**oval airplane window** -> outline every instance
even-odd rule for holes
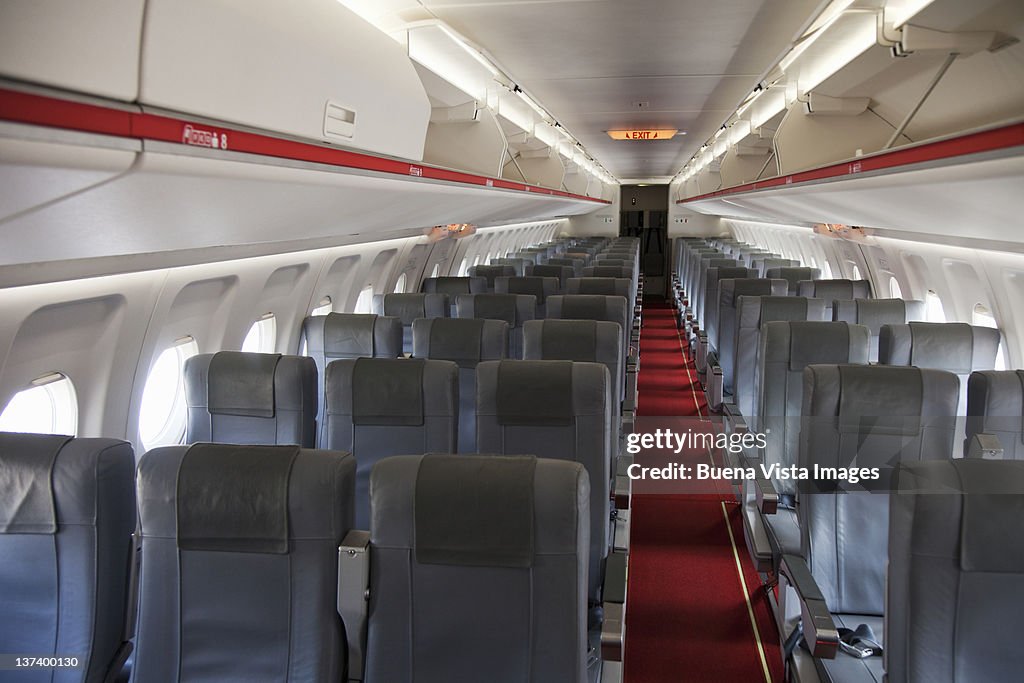
[[[457,276],[462,277],[466,276],[468,268],[468,260],[464,258],[461,263],[458,272]]]
[[[357,313],[370,313],[372,308],[372,301],[374,293],[373,286],[371,285],[366,285],[360,292],[356,302],[354,312]]]
[[[974,306],[972,317],[972,325],[998,329],[998,325],[993,314],[985,305],[979,303]],[[995,370],[1006,370],[1008,367],[1005,359],[1003,339],[1001,334],[995,362]]]
[[[947,321],[942,301],[938,295],[934,290],[928,290],[926,294],[926,318],[927,322],[941,322],[943,323]]]
[[[438,277],[439,273],[440,265],[440,263],[435,263],[431,272],[430,278],[433,278]]]
[[[162,352],[150,370],[143,392],[139,415],[139,437],[146,451],[157,446],[180,444],[185,434],[187,408],[184,395],[183,372],[185,360],[198,353],[198,346],[192,337],[184,337]]]
[[[394,293],[404,293],[406,287],[407,281],[407,277],[406,273],[401,273],[396,282],[394,289]]]
[[[852,264],[852,280],[859,280],[863,279],[859,268],[856,264]]]
[[[893,276],[889,279],[889,284],[890,294],[891,298],[902,299],[903,297],[901,288],[897,279]]]
[[[311,316],[325,316],[333,311],[333,302],[330,296],[324,296],[318,303],[311,312]]]
[[[78,414],[76,394],[71,380],[61,373],[49,373],[34,380],[29,387],[15,394],[0,415],[0,431],[28,433],[76,435]]]
[[[244,339],[241,349],[244,352],[273,353],[276,345],[276,319],[273,313],[267,313],[254,323]]]

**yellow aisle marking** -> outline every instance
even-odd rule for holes
[[[772,680],[765,653],[760,636],[743,573],[742,566],[732,530],[725,501],[721,501],[721,505],[725,522],[733,552],[739,579],[741,586],[761,662],[764,678],[767,683],[772,683]]]
[[[680,353],[682,354],[684,361],[684,367],[686,371],[698,418],[702,420],[703,418],[694,386],[695,378],[691,375],[690,364],[686,357],[686,346],[680,332],[677,326],[677,339],[680,345]]]

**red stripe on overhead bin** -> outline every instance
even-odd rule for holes
[[[226,150],[368,171],[561,197],[603,204],[612,204],[606,200],[494,178],[435,167],[420,163],[387,158],[320,145],[301,142],[205,123],[197,123],[174,117],[116,109],[108,106],[76,102],[0,88],[0,119],[30,124],[145,140],[184,144],[188,127],[216,135],[219,147],[221,139],[226,140]]]
[[[681,204],[776,187],[843,177],[854,177],[860,174],[895,169],[900,167],[1016,147],[1024,145],[1024,122],[889,151],[879,152],[849,161],[802,172],[732,187],[684,199],[676,203]]]
[[[65,100],[29,93],[0,89],[0,119],[14,122],[125,137],[130,137],[132,112],[103,106]]]

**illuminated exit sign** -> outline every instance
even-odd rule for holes
[[[607,131],[608,135],[615,140],[663,140],[672,138],[678,133],[678,129],[666,129],[650,130],[640,129],[638,130],[611,130]]]

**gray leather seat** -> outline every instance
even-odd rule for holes
[[[448,295],[439,293],[430,294],[422,293],[401,293],[397,294],[377,295],[373,296],[373,312],[379,315],[398,317],[401,321],[403,328],[403,353],[412,354],[412,325],[414,320],[420,318],[441,318],[450,317],[451,312],[449,299]]]
[[[743,268],[739,261],[728,257],[724,257],[720,254],[701,256],[697,269],[693,272],[693,294],[690,299],[695,318],[702,327],[706,325],[705,320],[706,316],[707,276],[709,268]]]
[[[536,277],[553,277],[558,279],[559,284],[558,293],[563,293],[565,288],[565,284],[568,279],[575,276],[574,270],[571,266],[555,265],[548,264],[542,265],[538,265],[528,268],[528,275]]]
[[[773,322],[762,323],[761,329],[756,392],[758,399],[756,430],[766,435],[763,462],[768,466],[776,465],[786,469],[797,463],[801,431],[800,417],[804,395],[804,370],[808,365],[822,363],[867,364],[869,331],[865,326],[836,322]],[[772,482],[783,503],[775,514],[765,514],[760,517],[771,548],[770,556],[776,560],[780,554],[798,552],[800,545],[799,527],[793,504],[797,495],[797,482],[792,479],[778,479]],[[768,559],[762,547],[753,541],[762,537],[762,530],[757,528],[758,519],[751,515],[747,520],[748,547],[754,552],[756,562],[763,566]],[[750,505],[756,505],[755,492],[749,485],[744,500],[750,513]]]
[[[208,442],[245,444],[295,444],[305,447],[314,447],[316,440],[316,422],[318,410],[318,384],[316,364],[311,357],[227,351],[192,356],[185,362],[183,374],[187,414],[185,443]]]
[[[1024,650],[1018,645],[1024,622],[1020,606],[1024,600],[1024,555],[1020,502],[1024,491],[1024,462],[952,460],[908,464],[899,470],[897,491],[892,495],[889,529],[888,594],[884,612],[889,636],[884,659],[888,680],[909,683],[958,683],[1019,680],[1024,664]]]
[[[392,457],[376,465],[372,476],[371,575],[366,680],[405,683],[417,681],[485,681],[496,683],[585,683],[587,679],[587,600],[590,493],[586,469],[576,463],[522,456],[427,456]]]
[[[745,267],[721,267],[709,266],[705,274],[702,315],[701,321],[702,327],[708,338],[709,350],[714,351],[718,349],[718,318],[720,302],[719,281],[726,279],[756,279],[757,275],[755,270]]]
[[[536,299],[530,295],[506,294],[483,294],[481,295],[462,295],[456,298],[456,313],[458,318],[466,318],[502,320],[509,325],[508,358],[522,358],[523,349],[522,327],[525,322],[534,319],[536,310]]]
[[[542,277],[524,276],[522,277],[498,277],[495,281],[495,293],[504,294],[512,294],[533,295],[536,300],[535,318],[545,318],[547,297],[559,294],[560,284],[558,278],[552,277]]]
[[[893,486],[895,466],[911,461],[951,459],[954,440],[958,380],[950,373],[937,370],[873,366],[810,365],[804,372],[803,423],[798,463],[801,468],[879,467],[880,479],[863,481],[852,485],[810,482],[798,503],[801,557],[837,626],[854,629],[861,624],[869,624],[880,645],[885,645],[884,613],[889,517],[888,495]],[[825,682],[882,681],[882,656],[859,658],[840,652],[832,659],[818,660]],[[789,557],[783,559],[785,577],[802,561]]]
[[[562,360],[603,363],[608,369],[612,382],[612,396],[619,397],[615,405],[620,407],[625,393],[625,355],[623,351],[621,326],[615,322],[593,319],[586,320],[576,319],[560,320],[550,319],[528,321],[524,327],[524,360]]]
[[[925,303],[921,301],[898,299],[855,299],[853,300],[836,300],[833,306],[833,320],[867,325],[870,331],[870,359],[873,363],[878,360],[878,339],[882,325],[887,324],[901,324],[913,321],[925,320]]]
[[[402,323],[397,317],[379,316],[373,314],[333,313],[323,316],[311,316],[306,318],[303,324],[303,334],[306,340],[307,355],[314,359],[317,368],[318,386],[317,398],[322,402],[324,393],[323,382],[327,364],[336,359],[365,357],[394,358],[402,356]]]
[[[1003,450],[1003,458],[1007,460],[1024,460],[1024,371],[1018,370],[996,371],[973,371],[969,377],[968,384],[965,457],[970,442],[976,435],[984,433],[995,436]]]
[[[534,261],[525,259],[513,257],[506,257],[502,258],[491,258],[488,265],[505,265],[513,267],[515,271],[513,275],[516,276],[524,276],[526,273],[526,267],[534,262]]]
[[[528,454],[582,463],[590,476],[590,573],[588,594],[593,602],[599,602],[603,577],[603,563],[610,547],[610,482],[612,478],[613,426],[612,382],[606,366],[598,362],[524,361],[483,362],[478,366],[477,425],[477,448],[482,453]]]
[[[798,296],[821,298],[826,302],[826,317],[832,318],[833,302],[837,300],[871,299],[871,289],[869,280],[828,279],[818,280],[800,281],[797,292]]]
[[[551,297],[547,313],[548,319],[602,320],[617,323],[621,328],[623,356],[627,355],[629,348],[629,338],[632,313],[628,308],[628,299],[623,296],[584,294],[572,294],[568,295]]]
[[[976,370],[993,370],[1001,336],[997,329],[970,325],[963,323],[940,323],[912,322],[901,325],[882,325],[879,336],[879,362],[885,365],[912,366],[945,370],[952,372],[958,376],[961,382],[958,415],[963,416],[967,414],[967,388],[969,374]]]
[[[538,265],[544,263],[546,260],[546,254],[541,252],[537,252],[525,250],[521,250],[511,255],[514,257],[523,259],[530,265]]]
[[[508,277],[517,275],[515,267],[511,265],[477,265],[469,268],[468,274],[472,277],[482,277],[486,280],[487,286],[487,292],[494,292],[494,282],[497,277]]]
[[[413,326],[413,357],[456,362],[459,368],[459,426],[458,453],[476,453],[476,368],[481,361],[500,360],[508,358],[508,325],[502,320],[456,318],[452,319],[418,319]]]
[[[785,296],[787,292],[787,282],[780,279],[773,280],[754,278],[746,279],[723,279],[718,281],[718,343],[716,348],[719,363],[723,373],[723,386],[725,393],[732,394],[734,382],[739,298],[743,296]]]
[[[588,295],[621,296],[627,299],[630,324],[627,326],[631,328],[636,304],[636,294],[631,281],[627,278],[582,277],[584,278],[572,278],[567,282],[566,295]]]
[[[356,457],[355,518],[357,528],[366,529],[369,523],[368,481],[371,469],[376,462],[391,455],[430,452],[456,452],[459,416],[459,367],[451,361],[412,359],[358,359],[336,361],[329,365],[326,379],[325,408],[320,447],[350,452]]]
[[[789,291],[790,295],[798,295],[799,283],[803,281],[813,281],[819,279],[821,274],[819,268],[809,267],[783,267],[767,268],[763,277],[785,279],[789,284]]]
[[[142,551],[137,651],[132,680],[209,682],[231,680],[337,682],[346,668],[345,636],[336,606],[338,546],[352,525],[355,461],[348,453],[285,447],[196,444],[190,447],[158,448],[144,455],[139,466],[139,509]]]
[[[75,656],[83,665],[75,670],[5,671],[5,680],[101,682],[120,670],[130,651],[125,626],[131,540],[136,518],[133,451],[131,445],[120,440],[0,432],[0,597],[0,648],[10,656]]]
[[[756,397],[759,339],[762,324],[773,321],[824,321],[824,300],[784,296],[739,296],[737,300],[737,325],[734,364],[733,400],[742,415],[750,419],[756,417],[757,405]]]

